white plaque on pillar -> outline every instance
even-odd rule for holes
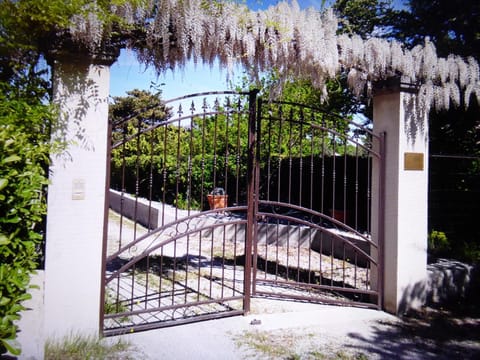
[[[72,200],[84,200],[85,198],[85,180],[83,179],[75,179],[73,180],[72,189]]]

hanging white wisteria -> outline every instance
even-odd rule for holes
[[[343,71],[348,72],[348,83],[354,93],[361,94],[372,87],[374,82],[392,77],[398,77],[419,87],[420,102],[427,112],[432,106],[439,110],[463,103],[468,106],[472,94],[480,101],[480,83],[479,66],[475,59],[451,55],[446,58],[439,58],[432,42],[427,38],[423,44],[410,49],[404,48],[401,43],[378,38],[363,39],[355,35],[337,35],[338,20],[331,10],[320,12],[313,9],[301,9],[296,1],[281,2],[264,10],[251,11],[243,2],[211,0],[135,0],[133,5],[126,4],[112,8],[115,14],[123,18],[127,24],[134,24],[141,29],[142,38],[134,37],[128,38],[127,46],[135,49],[140,61],[148,65],[153,65],[159,72],[182,67],[191,59],[211,64],[218,60],[221,66],[231,69],[235,63],[241,63],[248,69],[254,69],[256,73],[276,68],[281,73],[311,79],[314,85],[326,91],[325,82]],[[100,21],[93,16],[75,16],[70,31],[73,38],[97,46],[106,36]]]

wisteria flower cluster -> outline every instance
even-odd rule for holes
[[[373,37],[366,40],[356,35],[337,35],[338,21],[331,10],[301,9],[296,1],[281,2],[264,10],[252,11],[243,2],[212,0],[138,0],[111,8],[128,24],[133,24],[141,30],[128,38],[126,44],[135,50],[140,61],[148,65],[153,65],[159,72],[182,67],[191,59],[212,65],[217,59],[224,68],[231,69],[235,63],[240,63],[255,73],[276,69],[281,73],[309,79],[326,94],[326,81],[342,72],[348,73],[348,83],[355,94],[370,94],[375,81],[397,76],[419,87],[420,102],[426,111],[433,107],[439,110],[462,104],[468,106],[472,94],[480,101],[480,74],[478,62],[473,57],[465,58],[453,54],[445,58],[438,57],[433,43],[427,38],[424,44],[407,50],[400,42]],[[93,10],[88,16],[79,16],[73,19],[70,31],[73,38],[97,46],[107,37],[101,21]],[[94,9],[95,1],[90,6]]]

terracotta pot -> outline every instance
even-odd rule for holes
[[[331,214],[334,219],[345,223],[346,219],[346,216],[345,211],[341,210],[330,210],[331,212]]]
[[[207,197],[209,203],[210,209],[217,209],[224,208],[228,206],[228,195],[218,195],[208,194]]]

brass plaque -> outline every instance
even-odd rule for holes
[[[404,170],[418,170],[423,171],[424,169],[424,153],[419,153],[408,152],[404,153]]]

